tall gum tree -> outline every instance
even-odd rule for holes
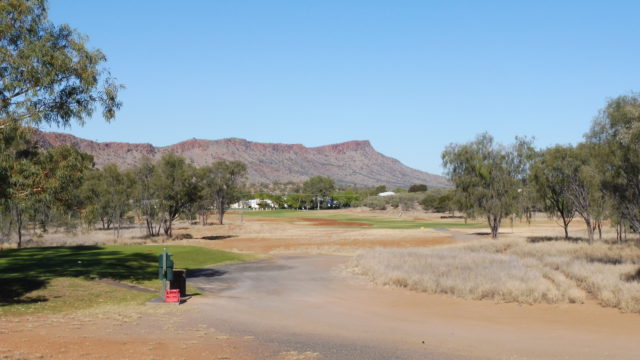
[[[1,126],[5,126],[8,121],[15,121],[25,125],[37,126],[43,123],[67,127],[73,120],[82,125],[99,107],[105,120],[112,120],[122,104],[118,99],[118,93],[122,86],[118,84],[104,65],[108,58],[99,50],[90,50],[87,46],[87,37],[75,31],[68,25],[55,25],[48,20],[46,0],[5,0],[0,3],[0,114]]]
[[[74,121],[81,125],[98,110],[106,121],[111,121],[121,106],[118,93],[124,86],[118,84],[105,66],[107,58],[100,50],[87,48],[87,37],[79,33],[66,24],[56,25],[49,20],[46,0],[2,0],[0,4],[0,142],[0,205],[5,209],[23,207],[32,199],[43,194],[40,183],[44,160],[38,156],[26,156],[39,151],[33,141],[28,149],[24,148],[24,138],[29,136],[29,129],[25,125],[36,127],[45,124],[67,127]],[[24,213],[21,209],[19,214],[12,210],[15,220],[21,220]]]

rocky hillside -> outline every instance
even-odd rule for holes
[[[110,142],[101,143],[79,138],[69,134],[42,132],[37,131],[36,135],[43,148],[62,145],[71,145],[94,156],[96,166],[101,167],[112,162],[123,168],[133,167],[144,155],[158,160],[164,153],[172,152],[184,157],[197,166],[203,166],[220,159],[244,161],[249,167],[249,181],[254,183],[279,181],[284,182],[288,181],[301,182],[315,175],[329,176],[342,185],[350,184],[368,186],[374,186],[384,184],[390,187],[407,187],[412,184],[424,183],[432,187],[448,187],[446,179],[440,176],[420,171],[406,166],[399,161],[381,154],[372,147],[369,141],[351,141],[343,143],[309,148],[299,144],[286,144],[260,143],[234,138],[218,140],[207,140],[193,139],[165,147],[156,147],[150,144],[137,144]]]

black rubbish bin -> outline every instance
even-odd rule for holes
[[[174,269],[173,272],[173,278],[170,282],[170,289],[179,289],[180,291],[180,296],[182,297],[186,297],[186,270],[182,269]]]

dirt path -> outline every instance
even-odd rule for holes
[[[593,304],[579,305],[544,305],[526,306],[459,300],[444,296],[422,294],[396,289],[375,288],[335,270],[347,259],[342,257],[315,256],[311,257],[288,257],[217,267],[215,271],[203,272],[189,281],[212,295],[192,301],[197,310],[188,314],[184,321],[198,321],[230,333],[254,336],[269,356],[286,351],[294,351],[312,358],[335,359],[457,359],[480,358],[505,359],[639,359],[640,350],[636,335],[640,333],[640,315],[625,314]]]

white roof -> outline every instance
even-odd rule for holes
[[[387,196],[391,196],[396,194],[394,192],[390,192],[390,191],[388,192],[383,192],[378,194],[378,196],[383,196],[381,197]]]

